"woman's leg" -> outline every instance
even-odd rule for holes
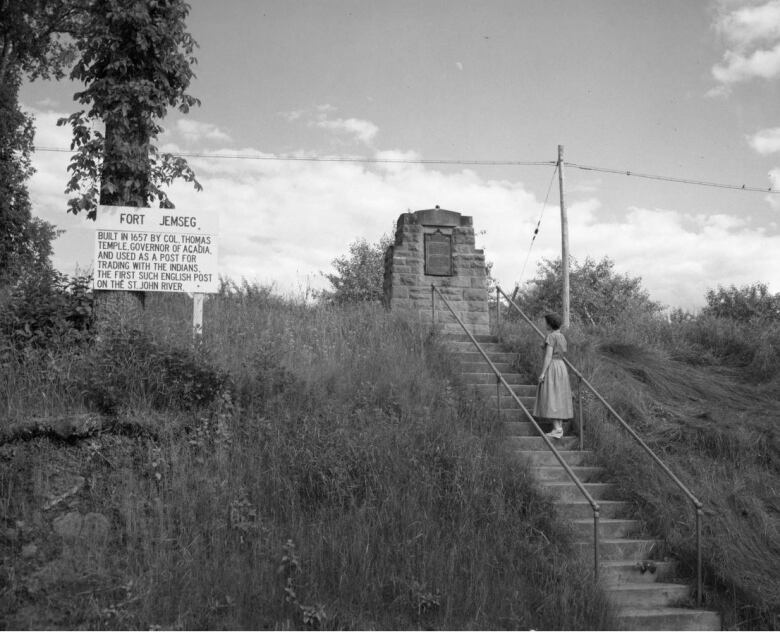
[[[562,421],[559,419],[553,419],[552,421],[554,426],[552,431],[545,435],[549,437],[554,438],[560,438],[563,436]]]

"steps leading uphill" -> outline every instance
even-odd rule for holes
[[[579,439],[565,427],[565,437],[551,442],[600,506],[599,536],[600,558],[600,581],[616,611],[621,630],[721,630],[720,616],[715,612],[678,606],[691,604],[694,591],[689,585],[671,582],[676,576],[676,563],[662,556],[663,543],[645,533],[640,522],[632,517],[629,503],[618,498],[616,485],[608,481],[604,469],[598,466],[592,451],[578,451]],[[500,398],[501,417],[507,433],[507,440],[520,459],[529,463],[539,482],[554,495],[560,516],[572,524],[576,544],[583,557],[583,565],[593,565],[593,509],[550,450],[532,423],[503,386],[497,396],[496,376],[466,334],[446,334],[446,345],[459,364],[463,383],[483,397],[490,407],[497,409],[497,398]],[[513,354],[505,352],[494,336],[477,336],[477,341],[531,414],[535,399],[536,386],[523,384],[521,375],[512,372]]]

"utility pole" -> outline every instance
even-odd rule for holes
[[[569,254],[568,225],[564,191],[564,149],[563,145],[558,145],[558,165],[561,220],[562,246],[562,254],[561,259],[563,290],[562,293],[562,328],[568,328],[570,324],[570,294],[569,271]]]

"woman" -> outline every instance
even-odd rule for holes
[[[566,339],[560,331],[561,318],[554,314],[547,314],[544,318],[549,332],[543,345],[545,349],[544,358],[537,389],[536,401],[533,416],[551,420],[554,426],[552,431],[545,435],[551,438],[560,439],[563,435],[562,419],[569,419],[573,417],[573,411],[571,390],[567,368],[563,360],[563,356],[567,349]]]

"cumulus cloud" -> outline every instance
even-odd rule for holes
[[[303,122],[309,127],[323,129],[342,137],[370,146],[379,131],[379,127],[371,121],[352,117],[348,118],[331,117],[338,109],[330,104],[321,104],[309,110],[300,109],[279,113],[283,118],[290,122]]]
[[[780,127],[765,129],[758,132],[753,135],[748,137],[748,143],[757,153],[764,155],[780,152]]]
[[[379,130],[378,126],[369,121],[354,118],[342,119],[338,118],[334,119],[330,119],[324,114],[320,114],[317,120],[312,123],[314,126],[338,133],[343,133],[354,137],[361,142],[367,145],[371,143]]]
[[[192,144],[201,143],[204,141],[230,142],[231,138],[228,134],[213,124],[203,122],[187,118],[181,118],[176,121],[175,130],[187,144]]]
[[[724,6],[715,22],[715,29],[723,38],[727,46],[721,62],[713,66],[712,75],[721,85],[721,89],[715,88],[707,93],[711,96],[723,95],[731,85],[755,78],[769,79],[780,75],[780,0],[770,0],[757,5],[753,4],[745,6]]]
[[[474,217],[478,248],[483,248],[497,278],[505,288],[533,276],[534,263],[543,257],[554,258],[560,254],[560,222],[556,213],[546,213],[522,280],[520,276],[542,201],[521,182],[487,178],[472,170],[444,171],[435,166],[406,162],[420,159],[419,153],[401,149],[377,150],[372,156],[397,162],[372,164],[272,160],[276,155],[254,148],[230,147],[214,154],[255,156],[256,160],[202,157],[189,159],[205,191],[198,193],[185,183],[177,183],[169,193],[179,209],[194,209],[220,216],[219,264],[222,275],[275,284],[279,291],[294,293],[307,286],[325,287],[320,271],[329,271],[332,259],[347,252],[349,243],[359,236],[375,242],[382,234],[391,233],[400,213],[439,205]],[[751,227],[737,215],[694,216],[674,210],[631,207],[616,221],[614,213],[605,214],[597,197],[583,191],[572,195],[569,205],[571,254],[578,259],[612,257],[618,270],[642,278],[653,299],[675,306],[692,307],[702,304],[705,291],[720,284],[744,284],[760,280],[780,291],[780,237]],[[29,184],[35,213],[67,230],[55,243],[55,265],[63,271],[91,265],[95,224],[65,214],[68,153],[40,152],[33,155],[37,172]],[[69,130],[54,126],[59,112],[37,112],[37,144],[64,148],[69,143]],[[298,158],[312,157],[310,152],[300,151]],[[774,172],[775,183],[780,183],[780,169]]]

